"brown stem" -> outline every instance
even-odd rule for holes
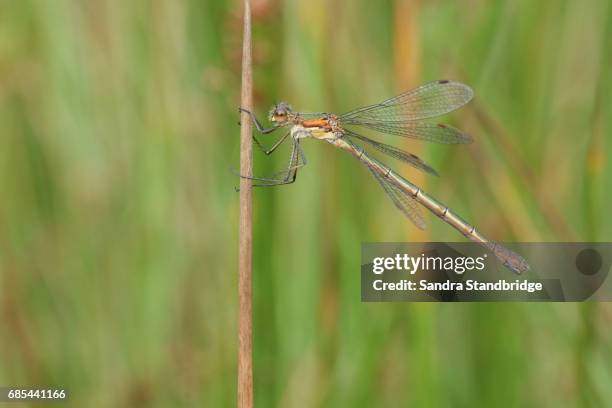
[[[238,283],[239,299],[238,342],[238,363],[237,404],[239,408],[253,408],[252,349],[252,192],[251,179],[241,177],[240,184],[239,271]],[[250,0],[244,0],[243,52],[242,59],[242,74],[241,107],[252,111],[252,62],[251,39],[251,7]],[[241,112],[241,123],[240,174],[246,176],[252,176],[252,125],[250,115]]]

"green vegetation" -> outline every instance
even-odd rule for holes
[[[73,407],[219,407],[235,405],[236,364],[238,181],[231,170],[238,168],[241,13],[236,0],[143,1],[20,0],[0,4],[0,385],[59,386],[70,389]],[[382,99],[431,79],[457,79],[474,87],[476,100],[444,120],[472,134],[477,142],[468,146],[427,145],[388,136],[380,139],[415,152],[441,172],[436,179],[389,160],[390,164],[498,241],[611,241],[612,76],[612,5],[606,0],[540,2],[531,0],[503,1],[261,1],[254,2],[255,105],[260,118],[276,100],[288,100],[296,110],[340,112]],[[254,367],[257,407],[485,406],[611,406],[612,398],[611,308],[606,304],[361,304],[359,279],[361,241],[462,240],[455,231],[428,215],[430,230],[420,233],[393,206],[368,172],[350,156],[319,142],[302,143],[309,162],[292,186],[254,191]],[[288,149],[268,157],[255,152],[256,174],[269,175],[286,165]]]

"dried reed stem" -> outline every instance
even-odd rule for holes
[[[253,408],[252,349],[252,191],[251,180],[241,177],[240,184],[239,270],[238,288],[239,292],[238,347],[238,363],[237,404],[239,408]],[[250,0],[244,0],[243,44],[242,69],[241,107],[252,111],[252,76],[251,33],[251,9]],[[241,122],[240,174],[252,177],[252,124],[249,115],[241,113]]]

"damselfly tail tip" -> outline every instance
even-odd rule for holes
[[[529,264],[522,256],[499,244],[494,242],[489,242],[484,245],[489,248],[502,264],[507,268],[519,275],[529,270],[530,268]]]
[[[530,270],[530,266],[524,258],[517,254],[513,254],[513,257],[509,258],[505,260],[504,265],[509,269],[519,275]]]

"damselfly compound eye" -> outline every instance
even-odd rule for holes
[[[291,108],[288,104],[284,102],[280,102],[273,107],[270,111],[269,116],[269,120],[273,122],[286,122],[290,112],[291,112]]]

